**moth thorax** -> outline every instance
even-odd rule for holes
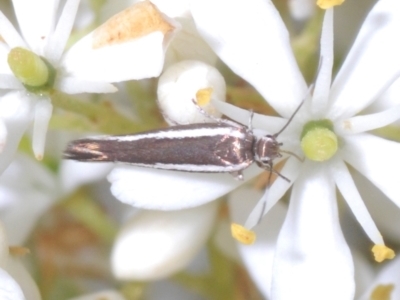
[[[267,163],[272,160],[276,158],[281,157],[281,155],[279,151],[280,149],[280,143],[278,143],[275,137],[271,135],[267,135],[258,139],[255,144],[254,150],[255,156],[255,160],[260,163]]]

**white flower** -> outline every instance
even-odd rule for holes
[[[339,225],[335,187],[340,191],[356,218],[375,245],[384,247],[384,243],[359,193],[346,164],[350,164],[367,178],[399,207],[400,189],[396,177],[388,172],[389,166],[396,170],[400,168],[399,144],[370,134],[365,131],[385,126],[397,120],[400,115],[400,106],[395,106],[383,111],[361,116],[354,116],[375,101],[400,75],[400,44],[393,38],[400,29],[400,4],[394,0],[381,0],[373,9],[364,24],[343,66],[331,86],[333,58],[333,9],[326,11],[321,42],[321,64],[315,86],[302,108],[288,127],[279,137],[284,149],[299,154],[310,145],[301,135],[303,130],[306,136],[314,130],[303,129],[312,123],[315,130],[327,133],[324,137],[332,143],[329,149],[331,157],[316,157],[320,150],[316,148],[316,153],[307,152],[305,161],[301,162],[291,157],[280,172],[290,179],[293,187],[289,209],[277,242],[271,290],[271,299],[294,299],[298,298],[319,299],[352,299],[354,295],[354,274],[352,257]],[[307,96],[307,86],[297,66],[291,50],[287,32],[278,13],[269,1],[251,1],[206,0],[193,2],[191,10],[200,33],[225,63],[235,72],[254,86],[283,118],[254,115],[253,126],[272,134],[280,130],[303,98]],[[123,189],[135,185],[135,192],[130,195],[131,202],[141,207],[158,207],[164,209],[174,209],[198,205],[209,201],[235,188],[239,184],[226,174],[186,174],[178,173],[171,176],[170,172],[128,168],[112,172],[109,177],[114,189],[118,189],[117,197],[125,193]],[[266,213],[291,186],[279,177],[259,202],[247,222],[247,227],[252,228],[257,223],[262,212]],[[249,113],[228,104],[214,101],[215,105],[226,115],[247,125]],[[251,167],[244,173],[245,178],[250,178],[261,171]],[[149,189],[148,182],[157,184],[158,189]],[[318,120],[326,120],[324,124],[319,124]],[[141,198],[152,202],[146,204]]]
[[[225,101],[226,87],[224,79],[217,69],[203,62],[190,60],[185,60],[171,66],[163,72],[158,81],[157,98],[159,107],[165,119],[170,125],[185,124],[202,123],[211,121],[208,117],[198,111],[200,110],[191,102],[195,100],[207,114],[219,118],[221,117],[221,113],[212,106],[210,98],[220,101]]]
[[[321,163],[311,161],[309,155],[304,163],[291,158],[280,172],[291,179],[294,184],[288,214],[279,236],[275,258],[271,295],[271,299],[289,299],[306,297],[310,299],[317,299],[322,293],[326,294],[325,299],[352,299],[354,291],[352,282],[353,270],[351,256],[338,224],[335,191],[336,185],[371,240],[377,245],[383,245],[383,241],[362,200],[344,162],[348,162],[385,193],[398,206],[399,190],[392,176],[383,176],[387,166],[400,164],[397,153],[399,149],[398,143],[388,141],[363,132],[387,125],[399,118],[399,107],[395,106],[385,111],[369,115],[352,117],[374,101],[399,75],[398,58],[397,52],[399,45],[393,42],[393,47],[382,48],[382,40],[387,46],[392,40],[391,35],[400,28],[393,6],[399,5],[393,1],[380,1],[366,21],[344,65],[330,88],[333,58],[332,47],[332,11],[327,11],[321,41],[322,62],[312,98],[306,101],[305,107],[301,110],[292,123],[280,136],[286,150],[299,153],[300,133],[309,121],[327,119],[333,123],[335,134],[339,140],[339,149],[331,159]],[[285,192],[289,187],[280,177],[260,202],[248,220],[248,227],[255,226],[263,206],[266,200],[267,212]],[[291,87],[304,85],[303,80],[299,80],[285,72],[285,68],[281,69],[279,63],[271,64],[269,70],[263,71],[260,57],[257,57],[260,68],[260,78],[266,78],[272,67],[283,77],[263,84],[279,94],[275,87],[285,84]],[[276,110],[285,115],[283,104],[298,100],[305,95],[293,95],[286,98],[269,92],[266,97]],[[229,40],[217,45],[222,58],[234,68],[234,49],[230,47]],[[269,125],[272,119],[264,117],[264,128],[271,127],[268,131],[272,133],[280,130]],[[218,30],[207,31],[210,40],[216,35],[221,35],[222,29]],[[375,18],[385,18],[385,23],[380,27],[376,27]],[[236,72],[247,75],[245,66],[237,66]],[[222,111],[234,119],[233,109],[223,109]],[[237,56],[236,61],[246,62],[246,58]],[[385,158],[378,154],[385,148]],[[277,61],[285,56],[279,55],[273,58]],[[207,24],[212,23],[208,13]],[[297,68],[293,68],[293,74],[297,74]],[[257,87],[257,83],[245,77]],[[206,13],[200,16],[206,18]],[[270,44],[277,44],[270,40]],[[285,60],[290,61],[291,56]]]
[[[69,94],[85,93],[104,93],[115,92],[116,88],[110,83],[158,76],[163,68],[164,60],[164,51],[172,34],[179,25],[163,15],[150,2],[143,2],[116,15],[94,31],[83,38],[64,53],[64,49],[72,28],[80,0],[67,0],[59,15],[58,1],[25,1],[15,0],[13,3],[21,34],[19,34],[1,11],[0,14],[0,35],[3,39],[0,43],[0,88],[9,91],[0,98],[0,119],[4,122],[8,132],[6,145],[0,156],[0,171],[4,170],[14,154],[20,139],[33,119],[33,150],[38,159],[42,158],[48,122],[52,114],[51,93],[52,89]],[[146,22],[146,27],[140,26]]]
[[[157,6],[160,11],[181,24],[181,29],[174,36],[167,50],[165,62],[166,67],[183,60],[198,60],[214,66],[218,58],[207,43],[203,40],[199,34],[190,11],[191,0],[151,0],[151,2]],[[104,15],[107,17],[112,14],[142,0],[116,0],[111,2],[106,3],[103,8]]]
[[[38,288],[29,274],[25,269],[17,257],[13,257],[10,253],[8,240],[7,239],[7,235],[4,228],[0,222],[0,299],[27,300],[37,300],[41,299]]]
[[[36,222],[49,207],[53,205],[60,196],[60,192],[57,186],[55,176],[48,170],[37,162],[26,156],[19,154],[8,167],[0,176],[0,218],[8,235],[8,239],[12,245],[20,245],[24,243],[34,227]]]
[[[196,255],[203,247],[212,230],[217,213],[218,206],[215,202],[195,208],[172,212],[154,211],[141,211],[131,217],[123,226],[115,241],[111,257],[112,269],[115,277],[122,280],[157,280],[168,277],[186,268]]]

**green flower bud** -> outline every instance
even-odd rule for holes
[[[32,92],[42,92],[51,88],[54,82],[55,78],[55,70],[46,60],[34,53],[29,50],[19,47],[11,49],[8,55],[8,63],[10,68],[14,74],[16,78],[18,78],[26,88],[28,90]]]

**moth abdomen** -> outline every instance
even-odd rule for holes
[[[81,140],[76,140],[69,143],[63,155],[63,159],[69,159],[81,161],[114,161],[112,153],[115,151],[109,151],[112,149],[107,149],[106,145],[100,140],[96,141],[91,139],[79,139]]]

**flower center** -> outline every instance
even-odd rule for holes
[[[56,72],[54,68],[45,59],[26,49],[19,47],[11,49],[8,55],[8,63],[10,68],[14,74],[16,78],[20,80],[27,90],[34,93],[42,93],[49,90],[53,86],[55,79]]]
[[[304,153],[307,158],[311,160],[320,162],[328,160],[337,152],[338,146],[338,140],[336,135],[333,130],[333,123],[329,120],[326,119],[322,120],[311,121],[304,125],[303,130],[301,136],[301,146]]]

